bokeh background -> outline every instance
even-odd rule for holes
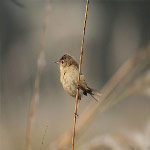
[[[42,38],[42,29],[43,23],[46,13],[47,1],[41,0],[1,0],[0,5],[0,17],[1,21],[0,26],[0,94],[0,134],[1,140],[0,145],[0,149],[7,150],[20,150],[24,149],[26,133],[26,128],[30,105],[37,68],[37,61],[40,50],[40,45]],[[50,0],[50,6],[49,19],[46,34],[46,45],[44,58],[45,64],[42,70],[40,81],[39,96],[39,100],[37,104],[33,124],[32,132],[31,149],[41,150],[42,139],[47,125],[48,126],[44,141],[43,150],[54,149],[57,139],[66,131],[72,128],[73,122],[73,116],[75,100],[64,92],[59,79],[59,68],[54,62],[60,58],[64,53],[68,53],[72,55],[79,61],[80,50],[82,37],[82,32],[85,8],[86,1],[74,0]],[[82,71],[85,75],[86,81],[91,87],[100,91],[105,84],[123,63],[130,58],[147,45],[150,39],[150,1],[128,0],[120,0],[116,1],[106,0],[91,0],[89,6],[87,25],[86,32]],[[92,144],[97,141],[103,143],[107,143],[113,149],[130,149],[133,147],[122,147],[118,145],[119,141],[115,139],[123,135],[121,139],[135,139],[135,143],[142,144],[138,148],[147,148],[150,141],[150,107],[149,92],[141,92],[129,97],[112,107],[102,114],[97,116],[89,125],[77,141],[77,149],[92,149]],[[86,106],[92,101],[91,97],[86,97],[82,99],[79,108],[79,115],[83,111]]]

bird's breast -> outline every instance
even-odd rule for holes
[[[60,70],[60,80],[63,86],[63,87],[67,92],[68,93],[73,96],[77,95],[76,94],[76,88],[78,76],[78,70],[70,66],[70,67],[63,69],[65,68],[61,69]]]
[[[72,67],[67,67],[69,68],[63,69],[61,71],[61,75],[60,79],[63,85],[64,84],[70,84],[77,83],[78,73],[78,71]]]

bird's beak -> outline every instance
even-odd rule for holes
[[[59,64],[60,64],[60,61],[57,61],[54,63]]]

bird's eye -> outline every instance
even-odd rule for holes
[[[61,63],[62,63],[63,65],[64,61],[63,59]]]

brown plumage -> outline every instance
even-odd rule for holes
[[[68,54],[66,54],[62,56],[60,60],[55,63],[59,64],[60,68],[60,80],[62,84],[65,91],[70,95],[74,97],[76,96],[78,76],[78,70],[79,72],[78,66],[79,66],[78,64],[72,56]],[[80,81],[79,85],[80,89],[79,94],[79,99],[81,99],[81,97],[83,94],[87,96],[87,94],[90,94],[95,100],[99,100],[99,97],[101,94],[93,89],[87,86],[86,82],[85,81],[84,76],[81,72],[80,77]]]

